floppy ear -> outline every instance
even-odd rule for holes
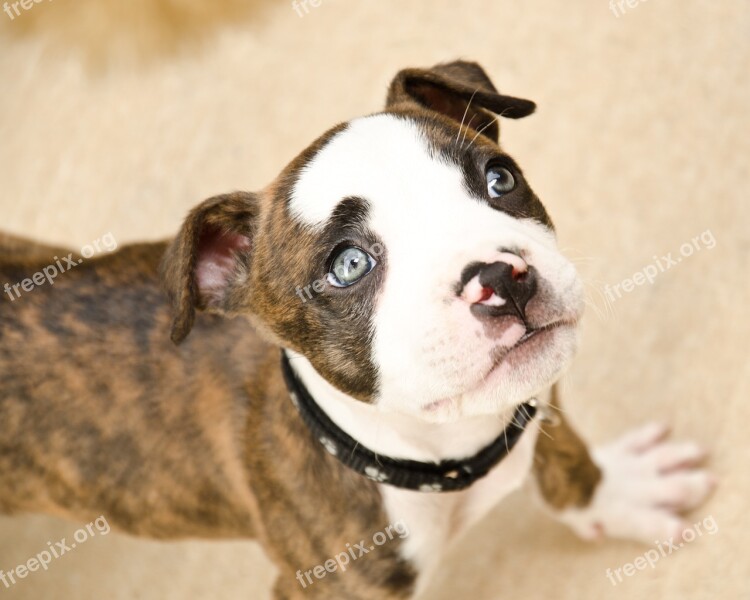
[[[391,83],[388,94],[386,108],[391,108],[404,103],[416,104],[424,108],[438,112],[470,127],[496,142],[498,141],[499,129],[493,113],[503,117],[516,119],[531,115],[535,109],[535,104],[529,100],[499,94],[487,75],[476,62],[456,61],[438,65],[430,69],[406,69],[399,72]]]
[[[172,341],[177,345],[187,336],[193,325],[196,309],[224,312],[228,310],[227,299],[247,263],[252,247],[253,235],[259,211],[259,202],[255,195],[242,191],[210,198],[193,209],[186,218],[178,235],[168,248],[161,262],[160,274],[175,311],[171,334]]]

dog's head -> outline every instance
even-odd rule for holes
[[[172,337],[178,343],[190,332],[195,308],[248,316],[278,344],[305,355],[321,376],[351,397],[435,421],[497,412],[524,401],[551,384],[571,360],[576,344],[576,326],[582,311],[582,287],[574,268],[558,251],[552,222],[513,159],[498,146],[498,116],[518,119],[534,112],[533,102],[499,94],[482,69],[474,63],[455,62],[427,70],[405,69],[391,83],[385,112],[350,121],[328,131],[288,165],[270,186],[258,194],[236,193],[211,199],[194,209],[164,259],[163,272],[177,311]]]

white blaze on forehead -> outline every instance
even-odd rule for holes
[[[492,348],[498,341],[487,340],[480,322],[469,313],[467,303],[456,298],[455,286],[464,268],[472,262],[494,262],[503,248],[519,249],[555,289],[564,289],[575,270],[568,270],[557,251],[553,234],[545,226],[530,220],[520,220],[490,207],[486,201],[473,197],[466,188],[462,170],[430,148],[425,131],[416,122],[390,115],[382,114],[355,120],[330,140],[301,171],[292,193],[290,208],[295,218],[313,227],[323,227],[340,201],[349,196],[362,197],[370,206],[368,226],[384,245],[386,254],[386,277],[375,301],[373,361],[379,373],[379,403],[413,411],[431,401],[463,393],[468,383],[479,381],[490,365]]]
[[[420,180],[420,169],[427,168],[436,163],[428,154],[426,144],[418,127],[411,122],[389,115],[375,115],[354,120],[328,142],[301,171],[293,190],[290,207],[293,215],[303,222],[313,226],[321,225],[328,219],[339,202],[349,196],[359,196],[369,201],[395,202],[408,196],[415,186],[424,186],[425,182]],[[443,178],[448,173],[444,170],[430,172],[431,177]],[[440,185],[437,181],[428,185]]]
[[[425,131],[415,122],[386,113],[354,120],[330,140],[301,171],[291,194],[290,211],[299,221],[315,227],[322,227],[342,200],[354,196],[363,198],[370,205],[368,227],[383,241],[390,260],[389,271],[398,267],[395,259],[405,259],[404,272],[415,275],[426,266],[438,267],[445,279],[454,282],[460,277],[460,272],[469,262],[497,260],[500,246],[525,248],[530,237],[548,248],[555,248],[554,235],[545,227],[535,222],[521,221],[491,207],[485,201],[472,197],[466,188],[461,168],[430,149]]]

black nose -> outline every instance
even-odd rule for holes
[[[525,322],[526,318],[525,311],[527,303],[534,296],[537,286],[535,267],[527,266],[523,271],[506,262],[495,262],[480,267],[478,271],[479,282],[482,287],[491,289],[498,297],[505,301],[502,305],[489,305],[478,303],[472,305],[471,310],[477,314],[496,316],[508,315],[515,316]]]

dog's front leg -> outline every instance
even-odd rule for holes
[[[567,421],[560,409],[555,386],[551,401],[552,419],[543,425],[536,445],[533,472],[542,497],[557,518],[568,525],[583,539],[595,539],[605,536],[638,540],[649,544],[657,540],[679,539],[687,525],[679,514],[701,504],[715,487],[715,477],[698,466],[707,453],[696,444],[666,442],[668,430],[664,425],[651,424],[628,433],[610,444],[594,449],[591,453]]]

